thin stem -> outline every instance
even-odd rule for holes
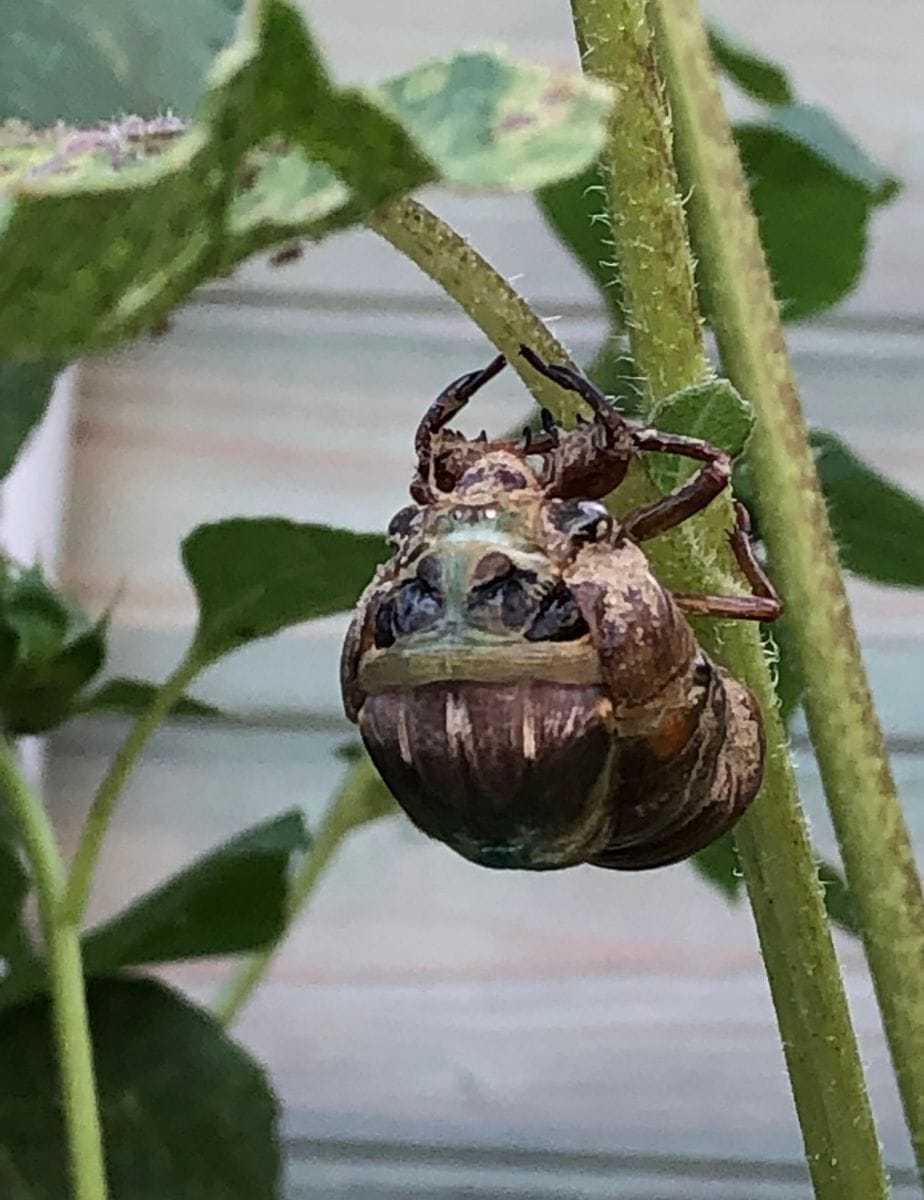
[[[119,800],[130,775],[151,737],[201,667],[191,650],[159,690],[149,709],[138,718],[118,751],[97,791],[85,822],[71,868],[66,891],[65,910],[69,919],[76,925],[80,924],[87,905],[95,870],[106,834]]]
[[[215,1016],[224,1025],[231,1024],[248,1002],[267,972],[275,955],[295,920],[303,911],[340,845],[353,830],[394,811],[394,803],[368,759],[352,765],[343,783],[332,801],[310,850],[292,879],[288,903],[288,919],[283,933],[271,944],[244,960],[215,1006]]]
[[[884,1172],[845,994],[821,899],[815,865],[787,753],[786,740],[757,627],[724,623],[700,628],[704,645],[755,693],[764,713],[768,743],[768,760],[760,796],[738,827],[737,841],[772,992],[816,1196],[869,1200],[886,1195]],[[571,0],[576,30],[586,69],[622,89],[602,158],[613,236],[620,265],[629,336],[637,368],[647,380],[647,403],[702,380],[708,372],[693,281],[693,262],[672,158],[670,126],[655,64],[645,0]],[[707,553],[720,551],[714,525],[701,533]]]
[[[857,907],[867,955],[922,1177],[924,1168],[924,900],[912,850],[863,663],[782,331],[778,310],[733,137],[708,50],[706,32],[695,0],[659,0],[655,3],[683,172],[691,191],[691,222],[715,316],[715,328],[725,368],[759,414],[749,459],[760,503],[761,527],[775,575],[798,621],[792,623],[792,635],[805,683],[806,714],[848,880]]]
[[[527,344],[547,361],[574,366],[569,353],[517,292],[471,245],[444,221],[415,199],[404,199],[379,210],[368,222],[372,229],[410,259],[456,300],[520,375],[538,403],[564,415],[567,409],[573,416],[581,404],[563,395],[560,389],[525,363],[519,353],[521,344]]]
[[[31,868],[47,950],[55,1038],[70,1165],[75,1200],[106,1200],[107,1188],[99,1114],[78,927],[64,917],[61,904],[64,891],[64,869],[51,824],[42,804],[23,778],[8,740],[0,738],[0,787],[19,826]]]

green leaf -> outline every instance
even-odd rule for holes
[[[153,325],[203,281],[228,270],[247,255],[300,235],[315,239],[364,219],[370,211],[429,182],[485,187],[532,187],[584,168],[601,146],[612,94],[600,84],[509,62],[496,54],[466,55],[428,65],[372,92],[334,87],[297,10],[286,0],[264,0],[257,6],[255,35],[240,42],[219,61],[200,122],[180,134],[172,122],[131,119],[92,130],[64,129],[32,134],[17,128],[0,131],[0,168],[8,198],[0,201],[0,352],[21,359],[77,353],[110,345]]]
[[[819,865],[819,879],[824,891],[824,903],[830,919],[835,926],[854,936],[860,936],[859,919],[855,903],[842,874],[830,864],[822,861]]]
[[[310,843],[301,812],[292,811],[256,826],[211,851],[101,927],[91,931],[83,941],[87,974],[109,973],[120,967],[161,963],[253,951],[272,943],[286,928],[289,866],[293,855],[304,851]]]
[[[648,423],[658,430],[699,438],[719,447],[733,457],[741,453],[748,439],[754,420],[751,408],[727,379],[715,379],[682,390],[667,397],[652,408]],[[646,463],[659,486],[665,491],[670,491],[697,468],[690,460],[653,453],[646,458]]]
[[[108,619],[104,618],[91,626],[85,614],[50,586],[39,567],[20,569],[6,566],[0,584],[0,722],[11,735],[37,734],[55,726],[72,714],[75,696],[99,670],[105,659]]]
[[[88,999],[110,1189],[113,1200],[279,1200],[281,1163],[278,1135],[278,1106],[262,1069],[205,1013],[159,983],[146,980],[113,979],[90,981]],[[70,1194],[49,1002],[38,998],[0,1013],[0,1077],[3,1088],[0,1128],[0,1195],[14,1200],[60,1200]]]
[[[80,712],[106,712],[137,716],[147,712],[160,689],[159,685],[135,679],[120,677],[111,679],[94,692],[79,699],[78,707]],[[223,719],[225,715],[219,708],[188,696],[182,696],[169,710],[168,716],[210,719]]]
[[[16,117],[40,125],[51,125],[61,119],[83,126],[105,121],[121,111],[154,116],[170,108],[190,113],[202,90],[211,58],[231,39],[242,0],[162,0],[154,7],[139,0],[45,0],[36,4],[7,0],[3,14],[4,37],[0,40],[0,117]]]
[[[786,320],[802,319],[837,302],[853,289],[861,273],[865,258],[869,218],[874,208],[894,196],[898,183],[879,169],[824,111],[800,104],[771,110],[761,120],[738,125],[735,132],[776,291]]]
[[[0,481],[9,473],[34,428],[41,422],[47,408],[62,363],[49,360],[33,362],[0,362]]]
[[[389,556],[388,544],[380,535],[358,534],[321,525],[296,523],[278,518],[238,518],[198,527],[182,544],[183,563],[196,592],[199,605],[199,621],[193,648],[194,659],[203,665],[254,640],[308,620],[350,609],[378,566]]]
[[[924,587],[924,504],[865,464],[836,435],[816,430],[810,434],[818,469],[842,563],[849,571],[877,582],[906,587]]]
[[[782,68],[763,57],[715,23],[709,23],[709,42],[712,53],[718,67],[743,91],[754,99],[775,105],[785,105],[793,102],[795,98],[787,74]]]

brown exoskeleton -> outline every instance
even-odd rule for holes
[[[761,781],[765,750],[762,718],[752,693],[703,654],[683,613],[769,621],[778,616],[782,605],[749,546],[747,513],[740,505],[731,544],[752,596],[702,596],[673,593],[658,581],[639,545],[700,511],[729,484],[730,463],[726,453],[708,443],[631,424],[584,378],[567,367],[547,365],[525,347],[521,352],[537,371],[587,401],[595,419],[565,433],[544,413],[544,430],[517,443],[470,440],[445,428],[473,394],[505,366],[504,356],[450,384],[425,414],[416,435],[417,471],[410,490],[415,504],[398,512],[388,529],[394,551],[361,598],[344,643],[341,672],[344,703],[383,779],[416,826],[477,863],[494,868],[551,869],[586,863],[636,871],[676,862],[705,847],[732,826],[755,796]],[[599,501],[622,482],[634,455],[644,450],[697,459],[701,470],[671,494],[616,521]]]

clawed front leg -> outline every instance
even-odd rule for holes
[[[745,505],[735,502],[736,525],[729,538],[731,547],[738,565],[752,589],[752,596],[722,596],[673,593],[674,601],[680,610],[689,614],[773,622],[783,612],[783,602],[755,555],[750,536],[750,519]]]
[[[425,470],[430,455],[433,437],[463,408],[471,397],[501,371],[507,363],[504,355],[498,355],[484,368],[467,373],[448,385],[432,403],[419,424],[415,437],[415,448],[422,474]]]
[[[668,531],[703,509],[728,485],[731,475],[731,459],[722,449],[700,439],[665,433],[650,429],[642,429],[634,433],[635,448],[640,451],[668,453],[696,460],[705,464],[690,481],[668,495],[629,514],[622,523],[623,533],[638,543]]]

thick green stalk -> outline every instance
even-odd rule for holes
[[[65,916],[62,906],[65,880],[64,868],[51,825],[41,801],[22,777],[9,742],[0,738],[0,788],[19,827],[31,870],[47,952],[55,1039],[74,1200],[106,1200],[107,1186],[78,927]]]
[[[202,668],[191,650],[158,692],[149,709],[138,718],[113,760],[92,802],[72,864],[66,892],[65,907],[68,918],[78,926],[84,913],[92,885],[93,877],[105,836],[127,781],[151,737],[190,682]]]
[[[728,118],[724,108],[696,0],[656,0],[656,10],[683,174],[691,192],[691,223],[715,317],[715,327],[725,369],[758,413],[750,460],[760,503],[761,526],[776,577],[794,614],[792,633],[805,683],[805,709],[851,891],[855,899],[867,953],[920,1170],[924,1177],[924,901],[919,877],[864,667],[781,327],[778,310]]]
[[[756,626],[725,623],[701,635],[708,648],[755,692],[764,713],[768,739],[768,762],[761,794],[737,829],[737,842],[767,970],[816,1195],[833,1200],[870,1200],[887,1195],[884,1171],[842,981],[824,913],[814,861],[786,749],[786,738]],[[602,157],[612,229],[627,312],[627,325],[637,369],[647,379],[649,403],[706,377],[708,369],[693,281],[693,264],[673,161],[670,128],[655,62],[645,0],[572,0],[575,26],[586,70],[621,89]],[[712,591],[709,569],[701,574],[700,586]]]
[[[215,1017],[223,1024],[229,1025],[245,1006],[266,974],[274,957],[293,922],[303,911],[321,878],[342,842],[355,828],[393,812],[396,805],[369,760],[364,759],[351,766],[343,783],[332,801],[310,850],[292,880],[288,900],[288,918],[282,935],[272,943],[244,960],[215,1006]]]

